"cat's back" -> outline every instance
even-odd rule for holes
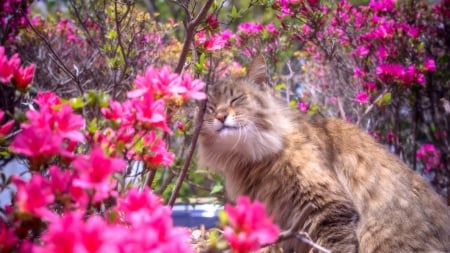
[[[450,216],[449,209],[424,179],[405,165],[398,157],[390,153],[386,147],[376,142],[373,138],[357,127],[337,119],[315,119],[309,121],[325,140],[330,149],[333,167],[337,178],[351,197],[360,216],[360,220],[357,232],[360,242],[361,252],[450,252]]]

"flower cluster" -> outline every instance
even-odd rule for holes
[[[27,0],[4,0],[0,5],[0,35],[5,36],[5,39],[9,41],[13,41],[16,35],[20,29],[26,26],[26,17],[30,11],[30,3],[33,1]]]
[[[31,83],[33,78],[35,69],[34,63],[26,67],[21,67],[21,61],[18,55],[19,54],[15,54],[8,59],[7,55],[5,53],[5,48],[2,46],[0,46],[0,82],[7,84],[7,83],[12,82],[15,88],[22,91],[25,91]]]
[[[95,214],[85,218],[84,214],[78,211],[67,212],[62,216],[54,215],[46,218],[49,225],[46,232],[42,238],[42,245],[34,245],[32,253],[83,252],[91,253],[114,252],[194,252],[190,246],[187,229],[173,227],[169,208],[162,205],[161,201],[147,187],[140,191],[133,187],[125,196],[117,198],[118,204],[114,211],[116,218],[108,221],[101,216]]]
[[[425,168],[425,172],[429,172],[433,169],[440,167],[441,163],[440,155],[440,151],[432,144],[423,144],[417,152],[416,155],[417,159],[421,161],[424,164]]]
[[[239,197],[235,207],[228,204],[224,207],[227,214],[229,223],[224,228],[224,236],[228,242],[233,252],[237,253],[241,253],[253,251],[259,249],[262,245],[272,243],[278,239],[279,229],[266,214],[263,204],[257,201],[252,203],[248,197]]]

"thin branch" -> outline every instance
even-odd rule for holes
[[[170,197],[168,205],[172,207],[173,207],[179,191],[183,182],[190,164],[195,150],[196,149],[196,145],[200,132],[203,119],[206,109],[206,100],[203,100],[200,105],[200,111],[199,109],[197,120],[196,118],[195,128],[186,158],[177,180],[177,181]],[[207,89],[207,86],[204,88]],[[206,90],[205,93],[207,92]]]
[[[54,51],[52,46],[45,36],[40,33],[34,26],[26,15],[24,15],[24,17],[27,23],[31,28],[33,31],[44,43],[53,56],[52,59],[64,72],[69,75],[76,84],[81,94],[84,94],[84,90],[81,85],[78,76],[77,76],[71,72],[60,58],[56,52]]]
[[[208,0],[204,5],[196,17],[192,20],[188,20],[188,22],[186,26],[186,34],[185,39],[183,43],[183,47],[181,52],[180,55],[178,63],[175,69],[176,74],[177,73],[181,73],[184,65],[193,39],[195,34],[195,29],[206,16],[208,11],[212,5],[214,1],[215,0]]]

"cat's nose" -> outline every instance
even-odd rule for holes
[[[219,113],[216,114],[216,119],[217,119],[223,123],[224,123],[228,115],[227,113],[223,112]]]

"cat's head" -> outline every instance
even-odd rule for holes
[[[208,156],[212,158],[217,158],[221,156],[234,156],[246,162],[252,162],[261,160],[266,156],[279,152],[283,146],[283,137],[289,130],[291,123],[285,113],[288,108],[274,97],[272,90],[268,84],[267,67],[262,57],[258,57],[253,60],[245,77],[227,80],[218,83],[211,86],[208,92],[208,100],[200,137],[200,156]]]

